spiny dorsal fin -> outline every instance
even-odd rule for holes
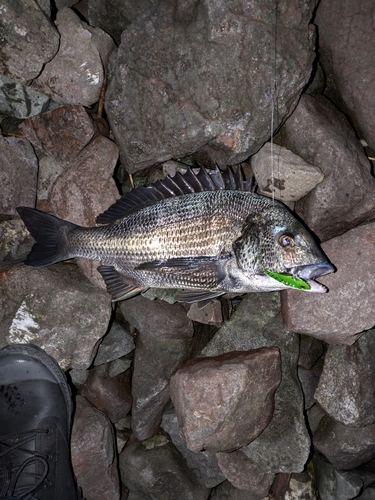
[[[97,217],[96,222],[100,224],[109,224],[145,206],[150,205],[165,198],[206,191],[227,190],[234,190],[249,191],[251,185],[250,181],[245,181],[243,171],[241,167],[234,173],[230,166],[223,173],[217,166],[215,170],[209,171],[202,166],[196,175],[189,166],[185,174],[177,173],[173,178],[169,176],[162,180],[159,180],[147,187],[140,186],[125,194],[103,213]]]

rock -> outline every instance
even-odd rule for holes
[[[30,118],[26,120],[20,125],[20,129],[27,139],[37,148],[43,151],[44,153],[58,164],[69,164],[74,162],[93,137],[96,131],[95,125],[93,121],[82,106],[77,106],[67,105]]]
[[[16,209],[17,206],[34,206],[36,194],[38,167],[37,158],[29,142],[23,139],[14,137],[5,137],[0,134],[0,161],[1,165],[0,178],[1,193],[0,202],[0,214],[17,214]]]
[[[80,393],[97,408],[107,415],[111,422],[115,423],[127,416],[131,409],[132,405],[132,399],[130,381],[130,372],[124,372],[112,378],[108,372],[108,365],[101,365],[90,370],[88,378],[86,382],[80,389]]]
[[[85,23],[67,6],[57,12],[55,22],[60,34],[60,44],[58,52],[54,58],[44,66],[43,70],[38,78],[33,82],[33,86],[38,90],[49,96],[57,103],[90,106],[99,100],[101,90],[103,83],[105,69],[110,53],[115,49],[115,44],[109,35],[99,28],[90,27]]]
[[[317,494],[315,486],[314,478],[309,475],[308,471],[304,471],[304,472],[291,475],[288,488],[285,494],[285,500],[317,500]]]
[[[161,300],[151,301],[141,296],[121,302],[120,308],[125,319],[139,331],[136,343],[132,388],[133,399],[132,416],[132,428],[135,435],[139,440],[147,439],[155,434],[159,427],[163,410],[170,398],[169,393],[169,379],[173,372],[189,357],[192,343],[193,329],[192,323],[186,316],[186,312],[180,304],[169,304]]]
[[[324,416],[313,436],[314,445],[329,461],[335,467],[341,469],[352,469],[370,461],[375,458],[375,424],[370,425],[362,428],[348,426],[335,421],[328,416]]]
[[[342,344],[351,345],[360,337],[363,331],[372,328],[375,323],[375,314],[372,298],[375,292],[375,282],[373,278],[373,272],[375,265],[375,256],[373,250],[375,238],[375,222],[359,226],[344,234],[322,244],[322,249],[337,269],[335,273],[319,278],[318,281],[324,284],[330,291],[326,294],[306,294],[291,290],[281,292],[282,308],[285,327],[292,331],[312,336],[330,344]],[[352,300],[355,292],[356,300]]]
[[[116,452],[114,435],[111,423],[103,413],[93,407],[81,396],[76,396],[76,407],[72,429],[71,446],[72,461],[74,472],[77,478],[77,482],[83,491],[83,496],[89,500],[102,500],[106,498],[113,500],[120,500],[120,486],[119,477],[116,464]]]
[[[71,368],[84,369],[89,367],[96,351],[96,343],[106,332],[111,314],[110,299],[106,292],[95,287],[86,279],[74,264],[58,264],[47,268],[34,268],[22,265],[13,267],[0,273],[0,347],[14,343],[34,343],[53,356],[64,370]]]
[[[374,478],[374,473],[369,471],[365,466],[349,471],[340,471],[336,469],[320,455],[315,454],[313,458],[313,464],[315,471],[315,475],[317,487],[321,500],[349,500],[357,497],[364,487],[368,486]]]
[[[108,372],[109,376],[111,377],[115,377],[129,369],[132,363],[133,362],[129,359],[125,358],[120,358],[122,359],[117,359],[109,363]]]
[[[274,474],[268,474],[264,472],[261,466],[249,458],[241,451],[234,451],[230,453],[221,452],[217,453],[218,462],[221,470],[232,485],[239,489],[247,492],[250,497],[256,496],[260,499],[267,495],[274,480],[275,476]]]
[[[30,87],[16,82],[0,74],[0,111],[2,115],[23,119],[41,113],[48,105],[50,98],[35,90]]]
[[[274,407],[274,393],[281,380],[279,349],[272,347],[242,352],[230,352],[217,357],[190,360],[171,377],[170,388],[170,395],[175,408],[181,433],[185,439],[188,449],[197,452],[203,449],[211,451],[231,451],[246,445],[255,439],[267,426],[272,416]]]
[[[373,500],[375,497],[375,486],[373,486],[368,488],[367,488],[363,491],[364,492],[357,497],[355,498],[358,500]]]
[[[63,171],[64,168],[62,163],[58,163],[57,161],[52,158],[48,156],[41,156],[39,159],[38,182],[37,193],[37,203],[38,209],[43,210],[45,205],[47,205],[51,190],[54,183],[59,176]]]
[[[30,250],[34,242],[33,239],[22,221],[18,219],[11,220],[7,220],[0,222],[0,262],[2,261],[9,262],[15,259],[19,259],[25,256]]]
[[[324,177],[320,169],[305,162],[302,158],[285,148],[276,144],[272,145],[268,141],[256,154],[251,157],[251,163],[253,170],[259,189],[259,193],[268,196],[273,196],[277,199],[283,201],[296,201],[306,195],[320,183]]]
[[[194,152],[203,160],[215,162],[222,166],[232,165],[243,161],[258,150],[269,137],[275,87],[282,85],[282,92],[278,91],[275,129],[293,108],[310,76],[314,57],[313,48],[314,33],[309,24],[316,2],[305,0],[297,6],[289,2],[276,12],[274,1],[256,2],[250,10],[244,0],[236,0],[231,5],[211,3],[206,1],[193,4],[175,0],[159,2],[152,12],[137,19],[122,33],[121,45],[113,55],[109,67],[109,82],[106,97],[106,111],[112,129],[120,147],[122,160],[129,172],[134,172],[169,159],[187,156]],[[274,31],[275,15],[278,23],[276,40]]]
[[[122,32],[130,25],[133,20],[158,6],[159,0],[144,0],[135,2],[127,0],[107,0],[104,2],[101,0],[88,0],[88,19],[91,25],[100,27],[112,36],[118,45],[120,44]]]
[[[87,380],[89,375],[89,370],[83,369],[73,369],[69,371],[69,373],[70,377],[73,384],[78,388],[84,384]]]
[[[324,347],[322,342],[312,337],[305,335],[300,335],[300,350],[298,362],[298,366],[303,368],[307,370],[311,369],[322,355],[324,351]]]
[[[211,300],[204,308],[199,308],[198,303],[191,304],[190,308],[187,314],[187,317],[194,321],[210,325],[221,325],[223,322],[222,305],[220,300]]]
[[[316,404],[307,410],[306,415],[308,423],[308,427],[312,435],[314,433],[323,417],[327,415],[326,414],[319,404]]]
[[[309,370],[307,370],[301,367],[298,367],[298,377],[301,383],[302,390],[304,395],[304,407],[306,411],[315,404],[315,400],[314,395],[319,382],[320,377],[323,369],[323,361],[318,361],[314,367]]]
[[[375,201],[373,195],[375,188],[375,180],[372,176],[370,162],[364,153],[363,148],[347,120],[328,99],[323,96],[311,95],[303,95],[300,100],[298,106],[285,123],[275,141],[291,150],[310,164],[321,169],[324,175],[324,180],[310,193],[296,203],[295,209],[310,229],[323,241],[330,239],[343,233],[363,222],[369,221],[375,217]]]
[[[171,442],[162,436],[157,436],[144,442],[134,442],[125,448],[119,456],[119,464],[121,479],[125,486],[129,488],[131,496],[127,498],[141,499],[150,498],[154,500],[163,500],[167,498],[183,500],[205,500],[209,498],[210,490],[199,484],[193,474],[186,466],[186,462]]]
[[[328,414],[337,421],[347,425],[365,427],[375,422],[375,390],[374,386],[375,366],[373,354],[375,347],[375,328],[365,333],[355,344],[348,347],[340,346],[329,346],[324,363],[324,368],[315,394],[315,398]],[[331,394],[335,394],[334,399]]]
[[[133,337],[119,322],[115,320],[112,325],[109,331],[103,339],[99,346],[97,354],[94,360],[94,366],[96,366],[113,361],[133,351],[135,346]]]
[[[219,467],[217,458],[215,453],[206,450],[197,452],[193,452],[186,447],[186,444],[179,431],[177,417],[174,411],[171,411],[164,413],[161,426],[169,435],[173,443],[185,459],[189,469],[193,471],[199,483],[208,488],[211,488],[223,482],[225,478]]]
[[[310,453],[310,441],[305,424],[305,418],[303,412],[303,396],[297,374],[297,364],[299,349],[299,341],[295,335],[283,329],[279,315],[280,308],[279,293],[275,292],[269,293],[253,293],[245,296],[228,321],[221,327],[208,344],[201,352],[199,356],[216,356],[225,352],[236,350],[246,350],[269,346],[276,346],[280,349],[282,372],[282,381],[275,394],[275,409],[273,418],[268,426],[259,437],[242,450],[250,458],[262,466],[265,473],[270,473],[302,471]],[[289,415],[294,415],[292,420]]]
[[[314,21],[319,27],[319,48],[320,60],[328,77],[328,88],[326,92],[330,99],[337,103],[355,125],[358,135],[365,140],[375,150],[375,137],[374,133],[375,123],[375,106],[371,97],[375,91],[375,46],[373,42],[373,26],[372,22],[373,6],[371,1],[363,0],[352,2],[348,1],[342,2],[336,0],[320,4]]]
[[[247,491],[241,490],[234,487],[229,481],[225,481],[213,489],[209,500],[260,500],[258,495],[252,495]]]
[[[43,12],[38,1],[31,0],[4,0],[2,4],[0,25],[1,43],[0,73],[13,81],[25,84],[39,75],[44,65],[53,58],[59,47],[59,35],[49,18],[50,12]]]

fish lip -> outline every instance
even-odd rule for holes
[[[321,263],[301,266],[297,266],[290,269],[291,274],[295,277],[303,280],[307,282],[314,279],[331,273],[335,271],[335,268],[331,264],[327,262]]]

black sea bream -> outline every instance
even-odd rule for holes
[[[240,170],[234,175],[231,169],[221,172],[217,169],[210,172],[202,168],[196,175],[189,169],[186,174],[169,177],[150,186],[136,188],[121,198],[97,219],[98,227],[84,228],[45,213],[26,207],[17,208],[19,213],[36,242],[25,263],[32,266],[44,266],[75,257],[99,260],[102,264],[99,269],[114,300],[123,300],[149,288],[178,289],[176,299],[189,302],[204,301],[227,293],[234,294],[295,288],[313,292],[326,292],[326,287],[312,280],[334,270],[315,242],[311,234],[282,203],[249,191],[248,182],[244,181]]]

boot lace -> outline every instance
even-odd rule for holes
[[[49,434],[49,429],[37,429],[14,435],[0,436],[0,446],[6,449],[0,453],[0,497],[5,496],[15,496],[23,500],[31,500],[33,496],[44,484],[47,477],[49,468],[47,460],[49,457],[32,450],[25,448],[25,445],[36,439],[37,434]],[[10,460],[7,461],[6,455],[17,451],[31,455],[27,458],[19,465],[15,466]],[[40,472],[36,472],[38,463],[40,466]],[[22,483],[20,484],[20,478]]]

